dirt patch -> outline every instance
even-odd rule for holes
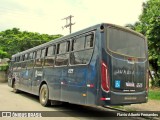
[[[160,101],[158,100],[150,100],[146,103],[138,104],[133,104],[128,106],[124,106],[124,109],[131,111],[160,111]]]
[[[150,90],[160,91],[160,88],[158,87],[151,87]]]

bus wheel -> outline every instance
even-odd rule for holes
[[[46,84],[43,84],[40,89],[39,98],[39,102],[40,100],[41,105],[47,107],[45,106],[50,106],[51,105],[51,101],[49,99],[49,92],[48,88]]]
[[[13,91],[14,93],[18,93],[19,91],[16,87],[16,81],[14,81],[13,86]]]

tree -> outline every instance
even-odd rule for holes
[[[0,58],[4,59],[2,58],[8,58],[9,57],[8,53],[3,51],[3,50],[0,49]]]
[[[136,22],[133,24],[127,24],[124,26],[133,30],[137,30],[137,26],[139,26],[140,22]]]
[[[139,22],[137,22],[138,24],[131,25],[128,27],[139,32],[146,36],[147,40],[148,40],[149,56],[149,62],[152,69],[155,73],[155,80],[153,81],[153,85],[156,86],[160,86],[160,0],[149,0],[145,3],[143,3],[143,9],[142,13],[139,18]]]
[[[61,37],[63,36],[59,34],[57,35],[40,34],[36,32],[20,31],[20,29],[18,28],[12,28],[14,29],[10,29],[0,32],[0,58],[9,57],[9,58],[14,54],[28,49],[39,45],[49,41],[52,40],[56,39],[57,38]]]

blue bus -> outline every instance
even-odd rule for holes
[[[22,52],[16,54],[12,56],[11,63],[9,69],[8,82],[9,86],[13,87],[14,92],[22,91],[33,94],[39,96],[39,100],[42,106],[46,106],[51,105],[57,105],[63,102],[86,105],[94,105],[98,106],[113,105],[122,105],[143,103],[147,102],[148,98],[148,67],[147,42],[144,36],[138,33],[126,28],[117,25],[105,23],[102,23],[85,29],[63,37],[57,39],[35,47]]]

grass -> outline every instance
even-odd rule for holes
[[[160,88],[157,89],[157,88],[153,89],[151,89],[150,88],[149,93],[148,97],[149,95],[149,99],[156,100],[160,100]]]
[[[136,111],[134,108],[128,108],[124,106],[112,106],[112,108],[119,109],[120,110],[124,110],[129,112]]]
[[[119,109],[124,109],[124,107],[122,106],[112,106],[112,108]]]

